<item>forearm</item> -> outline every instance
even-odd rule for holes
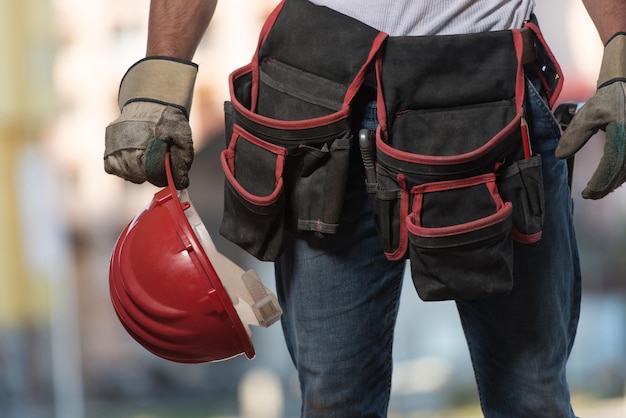
[[[187,60],[191,60],[210,22],[218,0],[151,0],[149,18],[148,39],[146,56],[168,56]]]
[[[616,32],[626,32],[626,1],[622,0],[582,0],[589,14],[597,29],[603,43],[606,43]]]

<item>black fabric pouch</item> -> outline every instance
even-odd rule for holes
[[[220,228],[220,233],[245,250],[263,260],[275,259],[283,249],[284,220],[286,204],[283,177],[286,149],[264,141],[230,121],[232,114],[232,107],[228,104],[225,109],[227,123],[230,123],[228,147],[221,153],[221,161],[225,176],[224,205],[225,211]]]
[[[411,193],[414,197],[411,213],[407,217],[409,255],[412,275],[417,292],[423,300],[470,299],[509,292],[512,287],[511,275],[513,250],[512,235],[512,203],[502,201],[495,186],[495,175],[490,173],[465,179],[421,184],[414,187]]]
[[[291,0],[281,2],[268,19],[261,33],[258,48],[251,63],[233,72],[229,78],[231,97],[225,105],[227,145],[222,155],[222,163],[226,176],[224,213],[220,233],[261,260],[275,260],[282,250],[285,228],[298,233],[333,234],[338,229],[349,164],[352,137],[349,105],[359,89],[372,62],[387,35],[327,8],[314,5],[306,0]],[[347,55],[342,45],[351,51]]]
[[[378,101],[380,126],[377,132],[377,188],[369,187],[379,230],[388,259],[409,258],[414,285],[422,300],[472,299],[507,294],[513,287],[513,243],[512,238],[513,204],[501,196],[496,180],[500,172],[524,157],[521,125],[523,116],[524,76],[521,60],[522,39],[518,30],[465,35],[399,38],[389,38],[378,69],[379,91]]]

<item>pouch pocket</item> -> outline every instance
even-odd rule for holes
[[[406,220],[409,242],[409,255],[413,281],[420,298],[427,301],[455,299],[474,299],[506,294],[513,288],[513,275],[512,206],[511,202],[503,202],[497,190],[494,173],[489,173],[465,179],[422,184],[412,188],[413,202],[412,211]]]
[[[226,180],[224,210],[220,232],[224,237],[241,247],[260,260],[274,260],[283,249],[283,239],[285,204],[283,173],[286,152],[285,148],[269,143],[245,131],[239,125],[233,125],[229,147],[221,152],[221,161]]]
[[[328,143],[324,143],[320,148],[304,144],[300,145],[297,152],[293,157],[293,169],[289,169],[292,173],[288,177],[288,181],[293,183],[288,185],[290,204],[290,211],[288,211],[288,224],[294,225],[297,231],[313,231],[324,234],[335,234],[339,225],[340,214],[343,204],[350,157],[351,137],[347,131],[345,136]],[[292,166],[291,161],[287,165]]]
[[[225,103],[226,128],[227,135],[231,125],[238,124],[246,132],[269,145],[277,146],[284,152],[283,173],[286,207],[283,220],[286,228],[293,232],[308,231],[324,234],[333,234],[338,229],[350,160],[351,136],[349,108],[341,109],[341,103],[336,101],[338,88],[337,83],[317,77],[310,73],[293,68],[273,58],[262,65],[257,114],[246,107],[254,92],[251,82],[253,78],[250,65],[232,73],[230,81],[234,100]],[[334,99],[324,98],[321,90],[314,90],[311,84],[323,85],[330,91],[334,91]]]
[[[256,110],[258,114],[274,119],[289,120],[302,120],[322,117],[341,111],[345,92],[345,86],[314,74],[293,67],[276,59],[267,59],[261,63],[258,104]]]
[[[537,155],[530,158],[517,161],[503,171],[498,180],[498,186],[503,199],[512,203],[513,209],[513,238],[518,242],[525,244],[537,243],[541,238],[542,232],[544,205],[544,195],[542,173],[541,156]]]

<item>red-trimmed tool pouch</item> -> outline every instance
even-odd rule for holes
[[[519,234],[526,243],[540,238],[543,195],[539,157],[532,157],[523,119],[523,106],[525,91],[521,31],[513,30],[464,35],[424,37],[389,38],[381,60],[377,61],[379,127],[376,134],[377,184],[368,186],[386,256],[390,259],[410,258],[414,285],[423,300],[472,299],[509,293],[513,284],[513,222],[518,218],[513,214],[528,207],[537,212],[521,214],[520,218],[531,218],[529,231],[521,224]],[[515,187],[504,186],[507,178],[520,179],[510,172],[529,172],[536,182],[518,182],[526,194],[532,196],[533,204],[518,204],[523,197]],[[503,190],[512,191],[504,197]]]
[[[406,222],[409,240],[409,254],[412,276],[418,293],[424,300],[459,299],[469,299],[510,292],[512,282],[512,268],[513,242],[511,238],[512,230],[512,204],[501,200],[495,182],[495,174],[490,173],[464,179],[425,183],[412,188],[413,204]]]
[[[345,190],[351,142],[350,104],[387,35],[327,8],[314,5],[306,0],[288,0],[279,4],[267,21],[260,36],[259,45],[251,63],[230,74],[230,100],[225,105],[227,146],[222,155],[222,163],[226,176],[224,215],[220,233],[261,260],[274,260],[282,251],[284,230],[311,231],[318,234],[331,234],[337,231]]]

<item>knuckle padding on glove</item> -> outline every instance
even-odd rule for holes
[[[154,135],[154,123],[143,121],[123,121],[107,125],[105,137],[105,158],[119,151],[127,149],[129,150],[136,149],[145,149],[149,141]]]
[[[116,154],[110,156],[104,159],[104,164],[105,172],[120,176],[129,181],[135,183],[140,184],[146,181],[145,171],[143,161],[143,150],[124,150]]]
[[[157,104],[152,102],[133,102],[123,107],[121,116],[109,125],[106,130],[105,139],[105,157],[111,155],[120,150],[129,149],[135,149],[144,150],[147,146],[148,142],[155,136],[155,127],[162,119],[167,107],[161,104]]]

